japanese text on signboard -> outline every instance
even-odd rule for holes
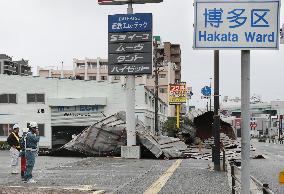
[[[109,44],[108,51],[109,64],[108,73],[110,75],[127,75],[148,74],[152,74],[152,14],[148,13],[142,14],[121,14],[117,15],[109,16],[109,31],[108,40]]]
[[[183,83],[174,84],[170,84],[169,87],[169,104],[177,104],[186,103],[186,96],[187,92],[186,87],[186,83],[182,82]]]
[[[109,32],[133,32],[137,31],[140,32],[144,32],[151,31],[152,29],[152,14],[136,13],[138,14],[120,14],[109,16]]]
[[[244,49],[244,48],[253,49],[278,49],[279,27],[279,0],[273,1],[238,1],[230,0],[222,1],[224,0],[210,1],[196,0],[195,9],[195,36],[194,47],[199,48]]]

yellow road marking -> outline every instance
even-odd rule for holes
[[[169,179],[180,165],[182,161],[182,159],[179,159],[173,163],[171,167],[166,170],[159,178],[159,179],[154,182],[144,193],[145,194],[157,194],[164,186]]]
[[[93,192],[93,194],[104,194],[106,192],[103,190],[100,190]]]

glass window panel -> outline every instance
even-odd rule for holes
[[[35,94],[27,94],[27,103],[35,103],[35,101],[36,103]]]
[[[36,102],[43,103],[45,102],[45,95],[43,94],[36,94]]]
[[[6,94],[1,94],[0,97],[0,103],[8,103],[8,95]]]
[[[9,94],[9,103],[16,103],[14,104],[18,103],[16,101],[16,94]]]
[[[38,124],[39,136],[44,136],[45,134],[44,135],[45,130],[44,132],[45,125],[43,124]]]

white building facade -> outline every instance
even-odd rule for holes
[[[28,77],[0,75],[0,141],[6,141],[9,130],[15,123],[19,124],[21,128],[26,128],[29,122],[34,121],[38,123],[41,137],[40,143],[40,147],[47,148],[51,148],[55,145],[63,145],[73,134],[77,134],[87,127],[105,117],[113,114],[119,111],[125,111],[125,106],[127,102],[125,85],[120,83],[104,82],[53,78],[33,77]],[[136,115],[145,125],[145,127],[151,131],[154,131],[154,94],[143,85],[136,85]],[[161,124],[167,119],[168,107],[160,98],[159,103],[159,119]]]

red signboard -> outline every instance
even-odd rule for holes
[[[251,128],[256,128],[257,126],[258,125],[254,122],[251,122],[250,125]]]
[[[133,4],[138,4],[153,3],[160,3],[164,1],[162,0],[98,0],[98,3],[101,5],[119,5],[132,3]]]

